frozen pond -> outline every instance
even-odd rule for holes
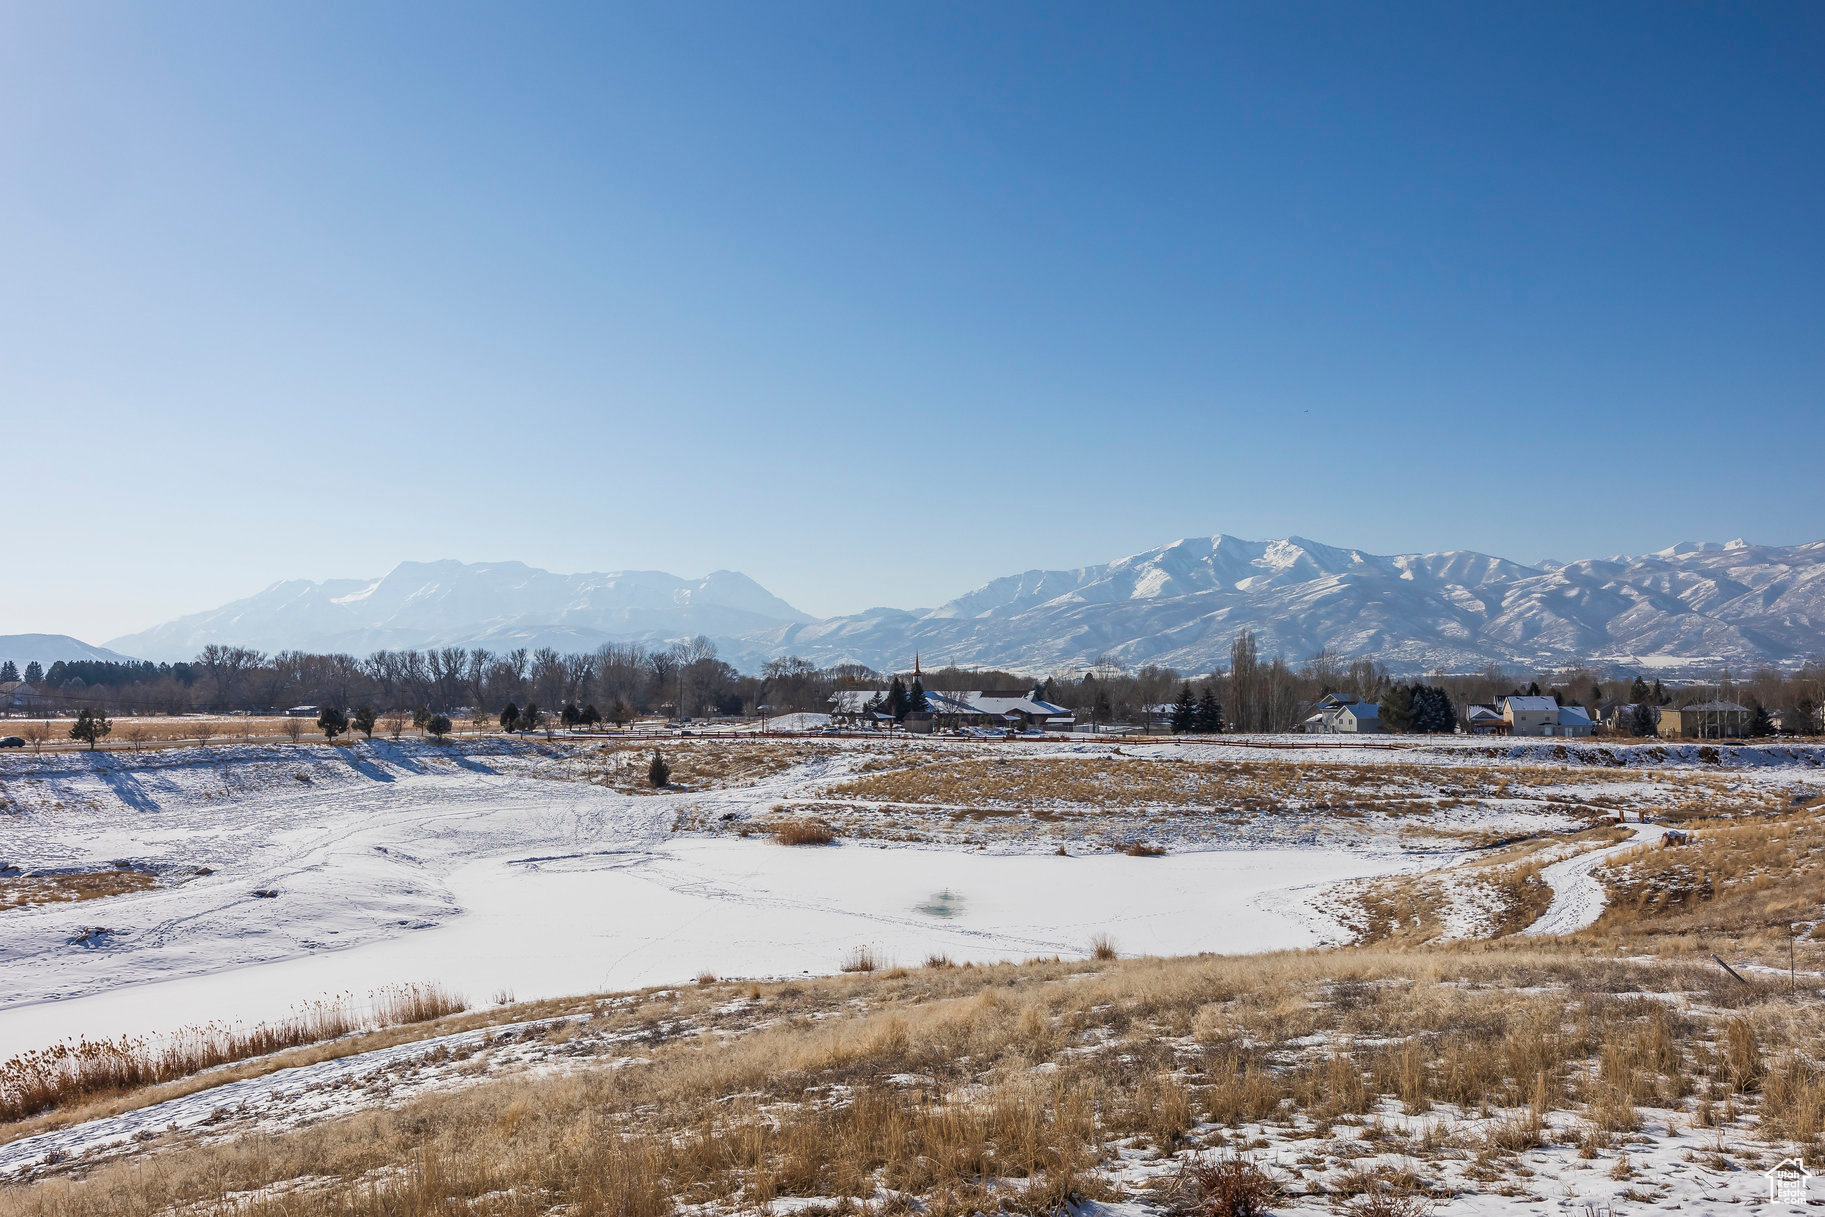
[[[1414,868],[1416,860],[1389,852],[1289,849],[1216,850],[1159,857],[1014,855],[856,845],[790,849],[761,839],[720,838],[503,855],[467,863],[450,875],[446,886],[463,912],[442,924],[364,945],[0,1010],[0,1059],[68,1037],[149,1034],[210,1021],[274,1019],[313,999],[405,982],[437,981],[478,1005],[505,991],[524,999],[688,981],[704,970],[720,976],[772,976],[835,972],[846,953],[865,944],[886,964],[918,965],[936,951],[958,962],[1085,954],[1093,937],[1106,932],[1123,953],[1249,952],[1316,945],[1339,935],[1309,904],[1319,889],[1347,879]]]

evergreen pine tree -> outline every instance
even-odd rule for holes
[[[907,709],[909,713],[929,710],[929,705],[926,699],[926,693],[920,677],[916,674],[907,696]]]
[[[1798,735],[1811,735],[1817,726],[1817,705],[1810,697],[1801,696],[1795,703],[1791,711],[1783,717],[1783,726],[1786,733]]]
[[[1171,729],[1174,734],[1182,734],[1192,730],[1196,722],[1198,706],[1190,685],[1187,680],[1182,686],[1178,699],[1174,706],[1171,717]]]
[[[371,741],[378,719],[376,711],[371,707],[364,705],[356,710],[352,718],[351,724],[353,728],[362,732]]]
[[[1638,674],[1631,684],[1628,696],[1629,701],[1634,704],[1641,704],[1648,699],[1650,692],[1649,687]]]
[[[44,678],[44,672],[40,663],[36,661],[29,661],[26,667],[23,678],[26,683],[36,685],[42,682]]]
[[[520,715],[518,706],[510,701],[500,712],[499,721],[503,731],[514,731]]]
[[[1773,734],[1773,727],[1770,715],[1758,700],[1753,706],[1751,715],[1747,728],[1747,736],[1754,738],[1761,738]]]
[[[105,712],[94,712],[83,706],[76,721],[69,730],[69,738],[88,742],[91,752],[95,749],[97,743],[111,733],[112,723]]]
[[[1224,725],[1221,706],[1215,697],[1213,690],[1207,687],[1200,698],[1194,720],[1193,729],[1199,734],[1220,734],[1224,729]]]
[[[1455,710],[1445,689],[1433,686],[1414,685],[1412,708],[1413,729],[1421,733],[1436,734],[1448,734],[1454,732],[1456,724]]]
[[[20,681],[19,673],[13,661],[7,660],[0,664],[0,683],[8,683]]]
[[[342,710],[333,706],[327,706],[322,709],[316,724],[325,735],[327,740],[332,743],[337,735],[346,732],[349,728],[349,719]]]
[[[907,690],[899,677],[895,676],[891,684],[884,709],[897,723],[903,720],[909,708]]]
[[[669,785],[670,775],[670,768],[660,752],[655,748],[649,767],[648,777],[650,785],[656,789],[664,788]]]
[[[1657,678],[1653,684],[1651,693],[1653,702],[1656,706],[1666,706],[1670,700],[1664,689],[1661,680]]]
[[[1393,733],[1407,733],[1414,730],[1414,686],[1406,684],[1397,684],[1390,687],[1384,695],[1379,707],[1379,718],[1381,731]]]
[[[1542,691],[1537,681],[1532,681],[1528,687],[1526,695],[1535,697],[1542,696]]]
[[[1630,717],[1630,729],[1633,736],[1645,738],[1654,736],[1656,732],[1656,719],[1654,707],[1646,700],[1636,703]]]

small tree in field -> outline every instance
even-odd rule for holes
[[[43,744],[49,739],[50,731],[48,723],[32,722],[24,725],[21,729],[21,736],[31,744],[35,752],[41,752]]]
[[[425,731],[432,716],[428,708],[421,706],[413,712],[411,723],[413,727],[421,730],[421,735]]]
[[[148,729],[144,724],[136,723],[129,723],[122,731],[122,735],[130,744],[136,752],[140,751],[143,744],[148,740],[150,733]]]
[[[304,722],[301,718],[289,715],[281,722],[281,731],[294,745],[300,742],[304,728]]]
[[[649,767],[648,775],[651,786],[656,789],[661,789],[669,786],[671,772],[669,766],[659,751],[655,748]]]
[[[366,738],[371,740],[378,721],[377,715],[373,708],[364,705],[356,710],[352,719],[353,728],[362,732]]]
[[[333,743],[338,734],[346,733],[349,729],[348,716],[340,709],[330,705],[321,711],[316,725],[325,735],[327,740]]]
[[[95,750],[96,744],[112,732],[112,722],[104,712],[92,712],[89,708],[85,707],[80,710],[78,718],[68,732],[71,739],[87,742],[91,751]]]
[[[192,733],[201,746],[207,747],[210,741],[217,733],[215,725],[210,719],[203,719],[198,722]]]
[[[401,712],[395,711],[385,719],[385,726],[391,739],[396,742],[401,738],[406,725],[406,718]]]
[[[519,709],[515,703],[509,702],[501,711],[499,717],[500,726],[503,731],[512,732],[516,730],[520,715]]]
[[[424,729],[440,744],[452,729],[452,722],[447,716],[440,714],[428,716]]]

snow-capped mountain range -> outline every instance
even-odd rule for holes
[[[496,650],[550,646],[566,652],[591,650],[607,641],[661,641],[704,634],[721,640],[814,620],[771,594],[743,574],[720,570],[695,581],[652,571],[558,575],[514,562],[473,564],[450,561],[402,563],[380,579],[281,581],[248,598],[117,639],[113,649],[160,660],[187,659],[210,642],[280,649],[364,654],[375,649],[480,646]]]
[[[883,668],[906,667],[916,649],[929,667],[948,662],[998,666],[1035,674],[1074,669],[1107,655],[1128,666],[1157,662],[1192,672],[1222,667],[1237,631],[1254,629],[1262,652],[1300,660],[1326,646],[1345,659],[1372,655],[1396,671],[1471,670],[1490,663],[1539,668],[1588,659],[1616,668],[1674,669],[1792,663],[1825,653],[1825,541],[1787,547],[1689,542],[1647,555],[1529,566],[1469,551],[1387,557],[1305,540],[1249,541],[1221,535],[1183,540],[1103,565],[1003,577],[933,609],[876,609],[822,621],[803,614],[737,572],[717,572],[695,582],[656,572],[556,575],[517,564],[405,563],[379,580],[280,583],[248,599],[109,642],[110,649],[153,658],[184,658],[211,640],[274,649],[345,650],[456,645],[588,649],[608,640],[660,641],[707,633],[727,659],[750,670],[774,655],[795,654],[820,663],[857,661]]]

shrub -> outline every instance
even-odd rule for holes
[[[1265,1170],[1251,1159],[1243,1157],[1229,1157],[1194,1168],[1193,1176],[1197,1189],[1201,1211],[1215,1217],[1259,1217],[1279,1194],[1280,1186]]]
[[[876,971],[880,963],[871,947],[864,945],[852,949],[844,958],[840,965],[841,971],[848,973],[866,973]]]
[[[791,846],[828,845],[835,841],[835,834],[830,825],[820,819],[795,819],[777,823],[770,831],[778,843]]]
[[[1123,852],[1128,856],[1137,857],[1158,857],[1166,854],[1165,847],[1143,842],[1133,842],[1128,845]]]
[[[1092,959],[1100,961],[1111,961],[1118,958],[1118,954],[1113,938],[1106,933],[1100,933],[1092,938],[1090,945]]]
[[[671,769],[660,752],[655,748],[648,770],[648,776],[651,786],[656,789],[666,788],[670,784]]]

